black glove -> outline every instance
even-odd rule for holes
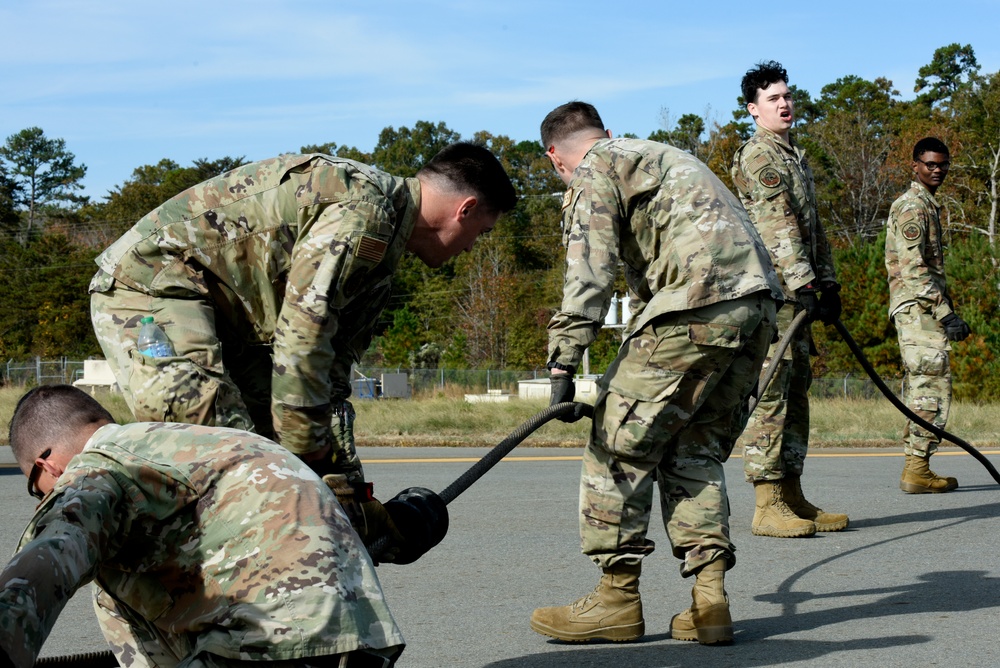
[[[945,334],[949,341],[958,342],[964,340],[971,334],[971,330],[966,322],[953,312],[947,315],[940,321],[945,330]]]
[[[575,385],[573,381],[573,375],[569,373],[563,373],[559,374],[553,374],[550,378],[550,406],[560,403],[569,402],[573,401],[575,394]]]
[[[796,298],[799,304],[806,313],[806,322],[810,323],[816,320],[819,315],[819,301],[816,294],[816,290],[810,284],[796,291]]]
[[[401,537],[391,546],[389,554],[373,555],[382,561],[399,564],[408,564],[413,562],[438,544],[446,535],[449,525],[449,518],[446,504],[440,496],[429,489],[418,487],[412,487],[404,490],[385,503],[385,509]]]
[[[404,539],[383,504],[373,496],[373,488],[371,483],[357,483],[349,482],[345,474],[328,474],[323,476],[323,482],[333,491],[346,514],[352,526],[358,534],[367,549],[382,535],[389,536],[390,546],[403,543]],[[378,557],[385,561],[390,561],[392,556],[384,552]]]
[[[839,293],[841,287],[835,283],[822,286],[822,292],[819,304],[818,318],[825,323],[831,325],[838,321],[842,312],[842,305]]]

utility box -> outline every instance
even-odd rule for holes
[[[386,398],[409,399],[411,395],[410,387],[408,383],[408,375],[405,373],[389,373],[381,375],[381,397]]]

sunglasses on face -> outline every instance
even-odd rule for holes
[[[948,171],[950,167],[950,161],[939,162],[929,161],[926,162],[922,160],[918,159],[916,161],[924,165],[927,169],[927,170],[932,172],[940,169],[943,171]]]

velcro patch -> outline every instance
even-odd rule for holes
[[[387,246],[387,242],[378,238],[362,235],[358,244],[356,255],[357,257],[377,263],[381,261],[385,253]]]
[[[767,167],[758,174],[758,179],[761,184],[762,185],[769,188],[773,188],[777,186],[781,183],[781,177],[777,170],[772,167]]]
[[[572,201],[573,194],[573,190],[571,188],[565,192],[562,203],[562,209],[564,210],[569,207]]]
[[[746,171],[753,174],[770,164],[770,160],[765,152],[761,151],[754,154],[752,158],[748,160],[746,167]]]
[[[903,225],[900,230],[902,237],[909,241],[917,241],[922,235],[922,228],[916,222],[910,222]]]

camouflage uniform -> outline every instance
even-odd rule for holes
[[[602,379],[581,476],[580,527],[583,551],[602,567],[637,563],[655,547],[646,537],[655,479],[659,485],[663,516],[675,556],[684,560],[681,570],[686,575],[721,556],[733,563],[723,465],[746,419],[746,403],[774,330],[774,297],[780,296],[777,280],[763,244],[737,200],[701,162],[674,147],[641,140],[619,139],[597,141],[578,165],[564,200],[564,241],[567,259],[562,307],[549,324],[550,361],[576,367],[599,330],[610,303],[618,261],[623,261],[633,304],[638,304],[625,330],[626,342]]]
[[[755,135],[738,149],[733,159],[732,178],[742,201],[768,249],[778,274],[786,303],[778,312],[779,336],[783,336],[800,309],[795,292],[808,285],[820,286],[837,283],[831,251],[817,213],[814,180],[803,150],[792,140],[790,144],[766,128],[758,126]],[[779,480],[787,474],[801,475],[808,445],[809,423],[808,391],[812,378],[809,353],[813,348],[810,325],[800,327],[786,350],[770,385],[764,392],[739,441],[744,450],[744,470],[747,481]],[[768,352],[764,368],[773,363],[776,342]]]
[[[91,284],[92,316],[98,339],[137,420],[183,422],[252,430],[274,438],[297,455],[321,450],[332,443],[341,468],[355,478],[363,478],[352,437],[353,410],[344,402],[350,394],[350,369],[368,347],[374,325],[388,298],[391,279],[414,225],[420,197],[418,180],[396,178],[352,161],[319,155],[288,155],[243,166],[186,190],[144,217],[96,260],[100,268]],[[135,348],[140,318],[152,314],[174,345],[176,357],[149,358]],[[340,426],[331,434],[330,424],[335,412]]]
[[[901,354],[906,370],[905,403],[919,416],[944,430],[948,418],[952,394],[949,353],[950,347],[940,320],[953,311],[946,284],[941,227],[939,217],[940,205],[926,187],[914,180],[906,192],[892,204],[887,224],[885,265],[888,273],[890,296],[889,314],[896,326]],[[908,420],[904,433],[904,450],[906,454],[924,457],[934,454],[941,439]]]
[[[78,588],[92,579],[96,584],[96,605],[107,639],[121,666],[226,666],[243,661],[274,662],[366,650],[384,656],[398,655],[404,642],[384,600],[372,563],[334,496],[298,458],[265,438],[244,432],[191,425],[138,423],[102,426],[74,459],[38,508],[21,539],[17,554],[0,576],[0,642],[17,665],[31,665],[63,606]]]

